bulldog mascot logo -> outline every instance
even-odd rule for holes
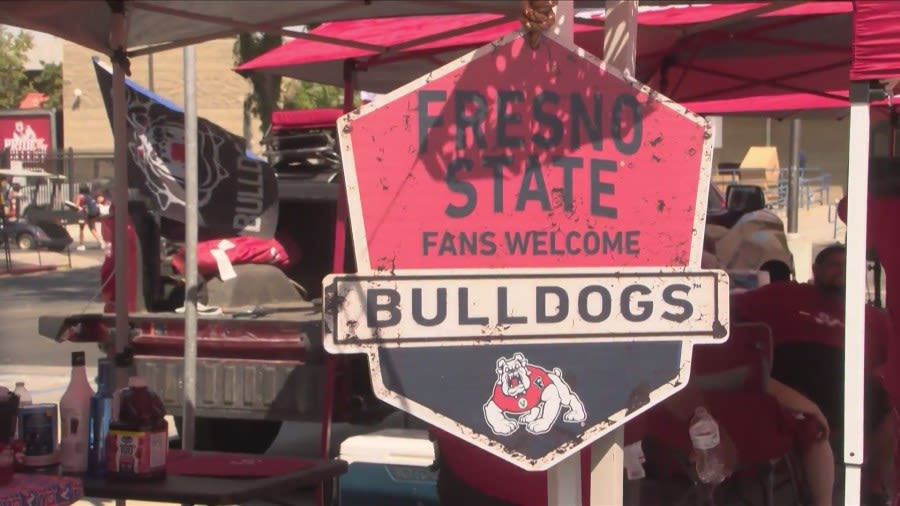
[[[586,417],[584,406],[580,399],[563,379],[561,370],[556,367],[551,372],[541,367],[529,364],[523,353],[516,353],[510,358],[498,358],[496,370],[497,380],[494,385],[491,397],[484,406],[485,421],[496,435],[508,436],[516,432],[522,424],[528,433],[537,435],[547,433],[554,425],[563,409],[567,410],[563,416],[563,421],[567,423],[579,423],[584,421]]]

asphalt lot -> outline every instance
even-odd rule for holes
[[[93,301],[99,285],[99,267],[85,267],[32,274],[0,277],[0,365],[69,366],[70,351],[84,350],[87,354],[87,363],[95,363],[100,354],[96,345],[76,345],[68,343],[57,343],[38,335],[38,316],[52,314],[76,314],[86,312],[99,312],[103,305]],[[98,251],[89,253],[98,256],[102,254]]]

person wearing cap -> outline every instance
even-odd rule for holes
[[[843,245],[836,244],[824,248],[813,261],[813,283],[780,282],[732,296],[732,315],[738,321],[766,323],[772,331],[774,354],[772,377],[796,390],[814,402],[823,413],[830,427],[835,447],[842,447],[844,404],[844,305],[846,250]],[[883,363],[887,344],[893,334],[891,322],[886,313],[868,304],[866,310],[866,401],[865,431],[868,442],[876,447],[884,446],[883,438],[891,434],[888,400],[878,372]],[[869,460],[865,466],[867,503],[881,504],[883,469],[887,468],[888,454]]]
[[[872,157],[869,162],[869,198],[867,204],[867,246],[874,250],[885,272],[885,286],[887,294],[887,310],[894,328],[900,328],[900,304],[892,304],[891,294],[894,294],[895,300],[900,300],[900,234],[895,233],[895,228],[900,221],[900,159],[888,157]],[[892,414],[889,421],[895,431],[892,444],[894,463],[894,491],[893,506],[900,506],[900,452],[896,447],[900,439],[900,423],[896,423],[900,415],[900,342],[895,334],[886,344],[886,359],[878,374],[881,378],[890,402]],[[837,214],[843,222],[847,222],[847,200],[845,196],[838,205]],[[884,449],[885,445],[876,446],[874,450]]]

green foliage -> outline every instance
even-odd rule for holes
[[[0,25],[0,109],[17,109],[28,92],[36,91],[48,96],[48,100],[42,104],[45,109],[59,108],[61,101],[63,82],[61,65],[57,63],[48,63],[42,62],[43,68],[39,73],[29,73],[25,70],[28,59],[27,53],[33,46],[33,39],[27,32],[21,31],[16,33]]]
[[[271,113],[277,108],[281,98],[281,77],[254,73],[247,77],[251,82],[253,90],[244,103],[245,109],[260,118],[263,134],[267,131],[271,123]],[[257,32],[240,34],[236,39],[234,50],[236,65],[240,65],[282,45],[282,36]]]
[[[61,104],[62,91],[63,85],[62,66],[59,64],[42,62],[43,66],[43,70],[31,80],[31,88],[46,95],[49,99],[42,105],[46,109],[52,109],[59,108]]]
[[[343,90],[339,87],[304,81],[294,81],[288,88],[284,102],[284,109],[308,109],[342,107],[343,103]]]
[[[27,52],[32,48],[32,37],[24,31],[14,33],[4,27],[0,26],[0,109],[16,109],[24,97],[30,89],[28,77],[25,68],[27,61]]]
[[[251,72],[247,77],[251,82],[253,90],[245,102],[245,108],[252,114],[260,118],[263,135],[270,128],[272,112],[281,106],[286,109],[306,109],[340,107],[343,103],[343,92],[341,88],[317,83],[294,80],[284,83],[282,77]],[[240,65],[280,46],[283,41],[281,36],[256,32],[240,34],[236,39],[234,49],[236,65]],[[354,101],[358,104],[358,93]]]

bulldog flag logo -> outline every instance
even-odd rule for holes
[[[246,149],[244,139],[203,118],[198,118],[198,213],[200,227],[222,234],[243,235],[270,238],[274,234],[278,216],[278,189],[274,170],[269,164]],[[184,188],[184,113],[179,107],[126,79],[128,170],[130,186],[138,189],[154,200],[162,216],[180,222],[184,220],[185,193]],[[112,124],[112,74],[95,56],[93,60],[100,88]]]

